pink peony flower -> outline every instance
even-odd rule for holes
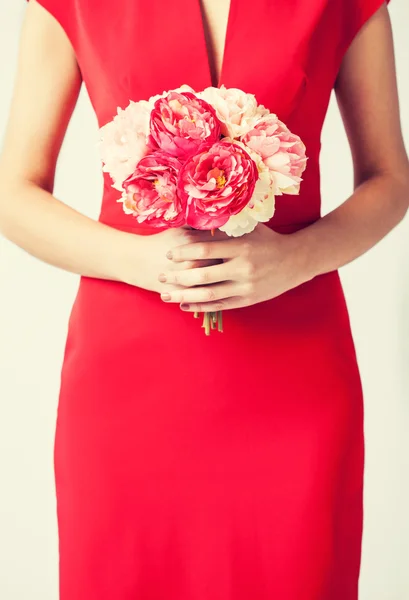
[[[166,97],[160,98],[156,101],[151,114],[149,144],[154,149],[159,149],[176,157],[185,158],[196,153],[203,144],[212,143],[220,139],[220,125],[213,107],[189,91],[183,92],[171,91]]]
[[[190,92],[195,94],[195,90],[188,85],[184,83],[181,87],[174,89],[165,91],[161,94],[157,94],[153,96],[150,97],[148,101],[151,106],[151,110],[153,109],[155,102],[159,99],[161,99],[167,96],[172,92],[177,92],[181,93],[186,92]]]
[[[198,94],[202,98],[212,105],[215,109],[218,118],[222,125],[221,131],[224,136],[234,138],[238,138],[250,131],[261,118],[269,114],[269,110],[262,105],[258,105],[255,96],[236,88],[226,88],[223,84],[220,88],[212,87],[207,88]]]
[[[222,140],[206,148],[186,161],[180,172],[179,179],[179,193],[186,203],[187,207],[187,224],[194,228],[206,230],[218,228],[226,223],[230,216],[239,212],[247,205],[251,198],[258,178],[258,172],[256,164],[241,146],[231,142]]]
[[[139,223],[147,222],[154,227],[159,227],[167,225],[171,227],[178,227],[185,224],[185,209],[177,190],[177,184],[181,164],[179,160],[162,152],[158,151],[143,158],[138,164],[133,174],[128,177],[123,183],[125,191],[123,195],[124,211],[128,214],[134,215]]]
[[[291,132],[273,113],[262,119],[255,127],[241,138],[246,145],[261,156],[266,166],[273,172],[277,193],[299,194],[301,176],[306,167],[307,160],[305,146],[299,137]]]

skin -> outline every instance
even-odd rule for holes
[[[309,227],[290,235],[279,234],[260,224],[253,233],[238,239],[229,238],[220,232],[213,237],[207,232],[172,229],[150,236],[140,236],[120,231],[93,220],[69,207],[53,196],[55,169],[61,145],[79,93],[81,76],[72,47],[62,28],[39,4],[32,0],[28,5],[22,32],[17,75],[2,155],[0,159],[0,231],[9,239],[39,259],[69,271],[88,276],[119,281],[159,293],[163,301],[177,303],[186,311],[215,311],[247,306],[270,299],[321,274],[334,270],[350,262],[370,249],[400,222],[407,212],[409,201],[409,167],[401,132],[390,21],[386,6],[382,7],[359,33],[345,56],[338,78],[336,93],[351,148],[355,174],[355,192],[342,205]],[[203,3],[216,76],[220,72],[223,40],[227,21],[227,11],[223,10],[223,19],[215,19],[216,0],[207,0]]]
[[[160,275],[160,281],[180,285],[179,289],[162,294],[163,301],[180,303],[183,311],[218,311],[247,306],[271,299],[317,276],[339,268],[368,251],[399,223],[407,212],[409,201],[409,165],[401,133],[392,33],[388,10],[385,4],[361,30],[346,54],[337,80],[336,95],[352,154],[354,168],[355,192],[342,205],[312,225],[291,235],[278,234],[260,223],[252,233],[237,239],[221,239],[212,243],[204,242],[174,248],[171,253],[173,263],[181,260],[220,259],[222,264],[201,269],[189,269],[182,273],[166,271]]]

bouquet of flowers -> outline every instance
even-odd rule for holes
[[[197,92],[185,84],[180,88],[137,102],[131,101],[125,109],[118,108],[116,117],[100,129],[100,148],[104,171],[109,173],[113,181],[113,187],[122,193],[118,201],[123,204],[123,210],[140,222],[157,228],[189,226],[196,229],[213,231],[217,228],[230,236],[239,236],[252,232],[259,222],[268,222],[275,212],[275,195],[299,193],[301,178],[307,162],[304,144],[298,136],[293,134],[278,117],[256,101],[255,96],[235,88],[213,87]],[[222,332],[222,317],[220,313],[204,313],[203,325],[207,335],[217,326]]]

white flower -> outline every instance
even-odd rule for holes
[[[134,172],[136,166],[140,159],[147,154],[148,150],[146,143],[146,139],[149,132],[149,125],[152,103],[145,101],[135,102],[131,101],[126,109],[117,108],[117,114],[112,121],[101,127],[99,147],[101,158],[104,164],[103,171],[109,173],[114,181],[113,187],[122,192],[122,182]]]
[[[286,194],[291,195],[298,195],[300,191],[300,186],[301,182],[298,183],[294,182],[294,178],[279,172],[271,171],[273,177],[275,188],[275,194],[278,195]]]
[[[249,204],[237,214],[230,217],[226,224],[220,227],[220,230],[233,237],[237,237],[253,231],[259,222],[268,222],[273,216],[275,209],[274,180],[271,172],[257,153],[252,151],[242,143],[235,141],[235,143],[243,147],[256,163],[259,174],[259,178],[256,183],[254,191]]]
[[[201,98],[208,102],[215,109],[217,116],[222,124],[222,134],[228,137],[237,138],[244,135],[254,127],[261,118],[269,114],[269,110],[262,105],[258,105],[254,95],[248,94],[237,88],[228,88],[221,86],[220,88],[210,87],[197,94]]]

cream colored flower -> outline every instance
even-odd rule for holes
[[[268,222],[273,216],[275,208],[274,181],[271,172],[258,154],[247,147],[243,143],[235,141],[234,143],[243,147],[254,161],[257,166],[259,177],[256,183],[255,189],[249,203],[239,213],[231,216],[225,225],[218,228],[222,231],[233,237],[237,237],[253,231],[259,222]]]
[[[210,87],[196,95],[210,103],[216,111],[217,116],[222,124],[222,134],[228,137],[237,138],[244,135],[253,128],[259,121],[263,117],[269,114],[269,110],[262,105],[258,105],[254,95],[248,94],[237,88],[228,88],[221,86],[220,88]]]
[[[114,182],[113,187],[122,192],[122,183],[134,171],[137,164],[148,152],[146,141],[149,130],[149,123],[152,103],[146,101],[132,102],[125,109],[117,108],[117,114],[112,121],[101,127],[99,148],[101,158],[104,164],[103,171],[109,173]]]

